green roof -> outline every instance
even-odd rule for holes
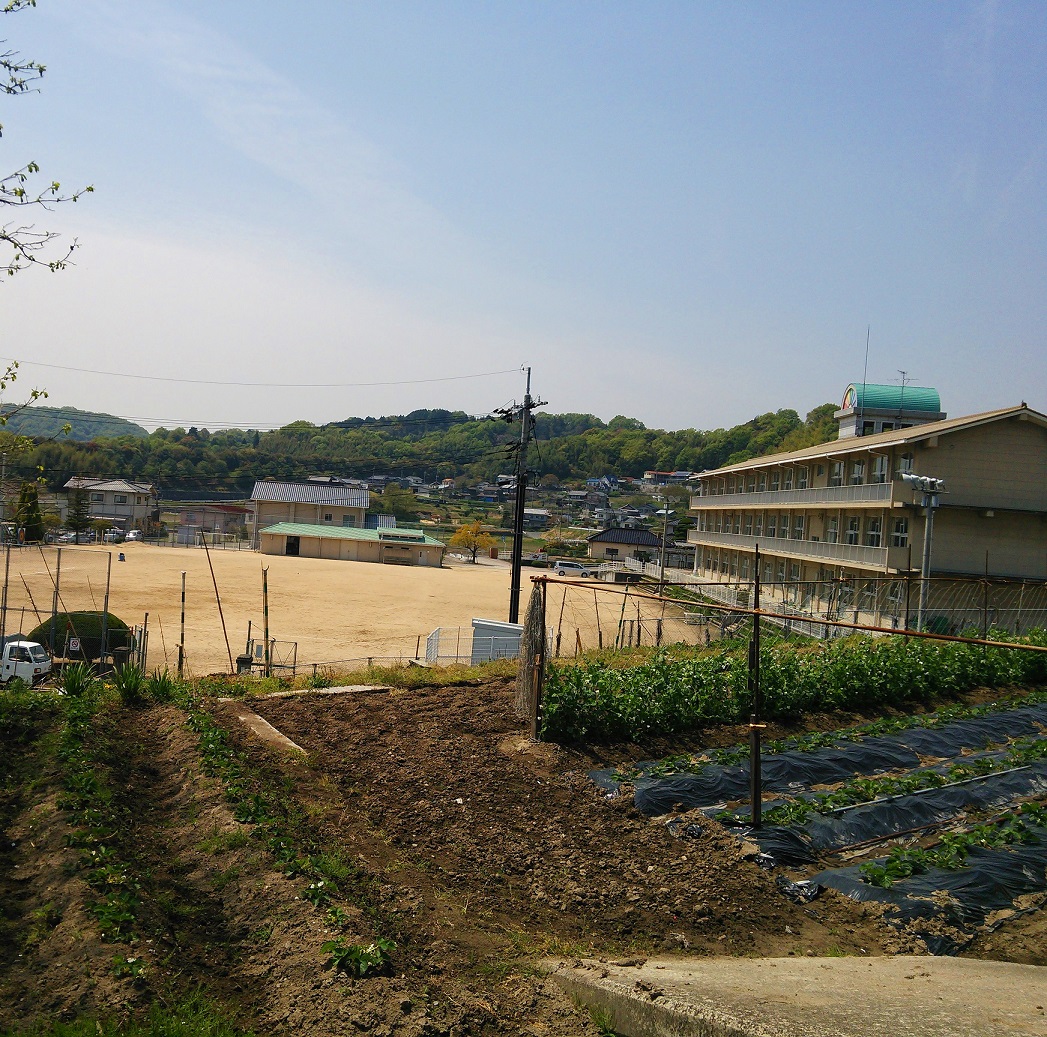
[[[941,412],[940,398],[936,389],[911,385],[889,385],[869,383],[851,383],[845,392],[841,410],[898,411],[926,413],[937,415]]]
[[[266,534],[391,543],[445,547],[443,543],[429,536],[420,530],[391,527],[373,529],[367,528],[286,522],[281,522],[263,529],[259,532]]]

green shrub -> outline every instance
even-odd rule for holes
[[[117,668],[114,673],[114,685],[124,706],[134,706],[141,705],[145,700],[145,695],[147,679],[142,669],[136,665],[129,664]]]
[[[162,671],[157,667],[146,680],[146,691],[153,700],[162,703],[169,702],[175,697],[176,685],[175,678],[171,676],[169,670],[165,667]]]
[[[59,678],[59,689],[69,697],[79,698],[89,694],[95,684],[95,678],[92,666],[85,662],[79,662],[64,667]]]
[[[51,631],[53,619],[55,632],[54,640],[55,654],[60,656],[64,654],[69,638],[77,636],[80,640],[80,652],[75,654],[86,662],[101,659],[102,649],[101,642],[103,618],[104,613],[91,611],[58,613],[56,617],[50,617],[27,635],[27,639],[49,647],[51,640]],[[132,636],[127,624],[111,613],[107,613],[107,636],[109,652],[131,647]]]

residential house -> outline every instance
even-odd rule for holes
[[[549,528],[553,521],[551,513],[548,509],[535,508],[524,508],[523,513],[523,528],[530,530],[543,530]]]
[[[88,494],[90,520],[104,520],[112,526],[126,532],[132,529],[143,529],[159,520],[157,492],[154,484],[117,479],[105,479],[77,476],[68,480],[63,487],[67,495],[76,490],[81,490]]]
[[[658,562],[660,554],[661,542],[659,537],[646,529],[609,528],[588,537],[589,557],[603,561],[623,561],[630,559],[641,562]]]
[[[1041,579],[1047,578],[1047,417],[1024,404],[955,419],[944,418],[934,390],[894,386],[849,386],[837,416],[841,433],[837,440],[791,452],[753,459],[702,473],[690,506],[697,522],[687,537],[696,549],[694,572],[705,581],[747,585],[755,576],[754,558],[759,547],[761,581],[770,597],[788,600],[812,613],[829,614],[836,587],[863,620],[890,626],[900,624],[904,577],[920,570],[927,518],[922,496],[901,476],[911,474],[945,480],[935,513],[930,570],[939,575],[984,575]]]

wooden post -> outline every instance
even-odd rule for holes
[[[750,725],[750,792],[752,823],[753,827],[759,829],[762,823],[762,781],[761,760],[762,704],[759,669],[760,639],[760,616],[759,549],[757,544],[755,557],[756,567],[754,586],[753,617],[753,632],[749,648],[749,663],[748,686],[751,706]]]
[[[99,661],[104,664],[105,658],[108,653],[108,647],[107,643],[108,635],[108,614],[112,560],[112,551],[106,553],[108,563],[107,566],[107,576],[105,592],[103,603],[103,612],[101,630],[101,648],[102,656]]]
[[[264,663],[263,674],[265,678],[271,676],[271,653],[269,635],[269,615],[268,608],[267,567],[263,567],[262,572],[263,610]]]
[[[534,704],[531,721],[531,737],[536,740],[540,740],[541,728],[541,720],[547,647],[546,606],[547,581],[543,579],[538,582],[540,609],[540,621],[532,668],[533,693],[532,698]]]
[[[620,646],[624,648],[624,636],[625,622],[624,617],[627,604],[628,594],[628,587],[626,587],[622,602],[622,607],[618,623],[618,628],[615,640],[615,649],[617,650]]]
[[[2,601],[0,601],[0,645],[2,645],[6,634],[6,623],[8,592],[10,557],[11,546],[7,544],[6,549],[5,572],[2,593]]]
[[[178,646],[177,667],[177,674],[180,681],[183,678],[185,650],[184,652],[185,630],[185,610],[186,588],[186,572],[182,570],[181,577],[181,608],[180,637]]]
[[[50,656],[54,657],[56,631],[59,597],[60,577],[62,548],[58,548],[56,555],[56,567],[53,585],[52,620],[50,629],[49,648]],[[10,553],[10,547],[8,547],[8,560]]]

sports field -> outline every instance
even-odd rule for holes
[[[269,637],[281,642],[297,642],[298,665],[415,656],[419,636],[424,657],[426,635],[437,627],[469,626],[473,617],[505,620],[508,614],[510,571],[505,561],[484,560],[475,565],[452,560],[443,569],[264,555],[251,551],[211,551],[212,577],[205,550],[128,543],[113,547],[62,547],[60,570],[57,548],[12,550],[7,578],[6,633],[30,630],[51,613],[57,578],[61,612],[103,608],[109,568],[109,611],[131,626],[142,625],[148,613],[149,648],[148,667],[175,667],[180,636],[181,578],[185,571],[185,655],[188,672],[197,675],[230,670],[229,654],[234,658],[245,650],[249,622],[253,637],[263,638],[262,569],[268,568]],[[531,589],[524,579],[524,604]]]

